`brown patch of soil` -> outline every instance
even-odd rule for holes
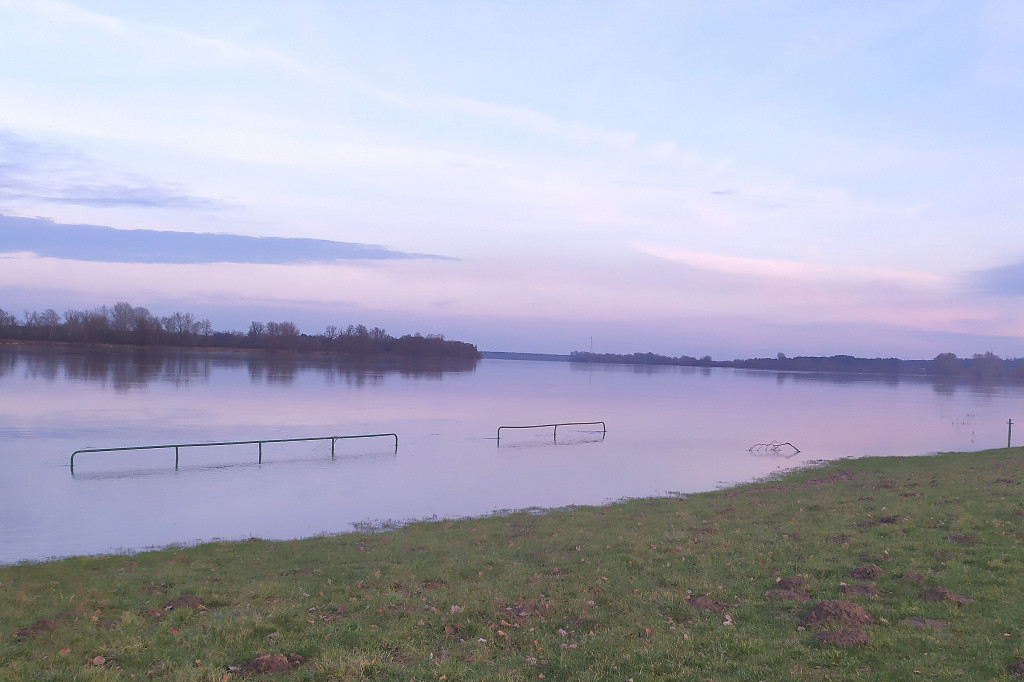
[[[540,615],[543,620],[543,616],[537,605],[532,601],[508,606],[505,610],[509,613],[506,617],[516,623],[520,623],[533,616]]]
[[[447,584],[443,581],[425,581],[420,583],[420,586],[426,589],[432,590],[444,588]]]
[[[840,647],[848,647],[863,646],[868,643],[868,635],[866,631],[861,629],[851,629],[843,628],[843,629],[820,631],[815,637],[815,641],[827,642]]]
[[[900,621],[900,623],[919,629],[941,629],[945,626],[942,621],[924,618],[922,617],[909,617]]]
[[[167,588],[166,585],[155,585],[151,583],[151,584],[141,587],[142,591],[150,593],[161,593],[166,592]]]
[[[1024,674],[1024,657],[1016,662],[1008,666],[1008,668],[1012,673],[1017,674]]]
[[[862,607],[852,602],[843,600],[827,600],[821,602],[809,610],[803,620],[805,626],[821,627],[829,625],[864,625],[873,623],[873,617]]]
[[[104,619],[96,622],[96,626],[101,629],[114,629],[118,627],[121,621],[110,619]]]
[[[53,618],[43,618],[37,620],[31,625],[16,631],[12,634],[16,638],[20,638],[37,635],[59,627],[62,623],[61,619]]]
[[[688,599],[691,605],[699,609],[709,611],[725,611],[729,609],[729,605],[723,602],[703,595]]]
[[[855,585],[843,584],[840,587],[841,592],[848,595],[861,596],[878,596],[881,592],[872,585],[865,583],[853,584]]]
[[[805,585],[807,581],[804,577],[798,576],[784,577],[777,581],[778,587],[783,590],[794,590]]]
[[[185,594],[178,598],[171,600],[164,604],[163,608],[166,610],[170,610],[176,608],[190,608],[200,610],[205,610],[205,606],[203,606],[199,597],[193,594]]]
[[[774,599],[784,601],[795,601],[804,602],[810,600],[810,595],[803,590],[779,589],[777,590],[769,590],[765,592],[765,596]]]
[[[833,535],[829,538],[834,542],[845,545],[849,543],[851,538],[849,536],[841,535]]]
[[[952,535],[948,537],[948,541],[958,544],[964,544],[962,545],[972,546],[977,543],[977,537],[970,535],[962,535],[958,534],[956,535]]]
[[[930,588],[924,590],[919,594],[920,598],[926,601],[950,601],[960,605],[966,604],[974,601],[966,596],[956,594],[947,588],[939,586]]]
[[[850,577],[863,580],[864,579],[875,579],[884,575],[884,570],[880,567],[874,564],[867,564],[856,568],[849,573]]]
[[[926,581],[926,577],[922,574],[914,572],[903,573],[900,577],[904,581],[921,583]]]
[[[253,659],[236,666],[229,666],[229,670],[236,673],[242,677],[261,674],[272,674],[289,671],[305,662],[301,655],[293,653],[286,657],[282,654],[260,654]]]

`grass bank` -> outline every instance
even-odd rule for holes
[[[1024,448],[912,458],[873,458],[841,461],[772,480],[676,499],[654,499],[469,520],[415,523],[396,530],[282,542],[250,541],[0,567],[0,679],[105,680],[140,679],[219,681],[261,675],[273,680],[692,680],[1016,679],[1009,667],[1024,656],[1024,573],[1022,560]]]

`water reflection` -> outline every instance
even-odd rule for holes
[[[302,371],[321,373],[327,382],[357,387],[379,385],[390,374],[420,379],[439,380],[447,373],[474,372],[478,361],[462,359],[394,359],[384,358],[354,359],[328,354],[290,354],[258,351],[53,345],[49,346],[32,346],[17,344],[0,344],[0,380],[20,370],[22,378],[52,382],[60,380],[93,383],[120,392],[129,391],[159,382],[181,387],[196,382],[209,382],[212,371],[246,369],[252,384],[291,385]]]

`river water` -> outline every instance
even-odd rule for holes
[[[0,346],[0,563],[141,549],[219,539],[296,538],[417,519],[483,515],[502,510],[602,503],[625,498],[706,491],[821,460],[872,455],[911,455],[1006,446],[1008,418],[1024,423],[1024,386],[935,383],[924,378],[814,375],[716,369],[595,365],[494,359],[448,367],[346,365],[326,359],[301,359],[232,352],[52,349]],[[393,433],[399,438],[373,438],[336,441],[333,458],[330,440],[264,445],[242,445],[180,449],[177,469],[173,449],[78,454],[71,472],[70,454],[82,448]],[[560,426],[556,440],[550,428],[496,431],[501,426],[603,421],[605,425]],[[794,448],[748,450],[752,445],[774,441],[793,443]]]

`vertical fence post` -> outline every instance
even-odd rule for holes
[[[179,462],[179,447],[175,445],[175,468],[176,472],[178,470]]]
[[[258,463],[261,464],[262,462],[262,441],[258,441],[258,454],[259,452]]]
[[[1008,450],[1011,446],[1011,441],[1012,427],[1013,423],[1011,418],[1008,421],[1008,429],[1007,446]]]
[[[332,437],[331,442],[331,451],[332,459],[336,458],[335,457],[335,447],[336,439]]]

